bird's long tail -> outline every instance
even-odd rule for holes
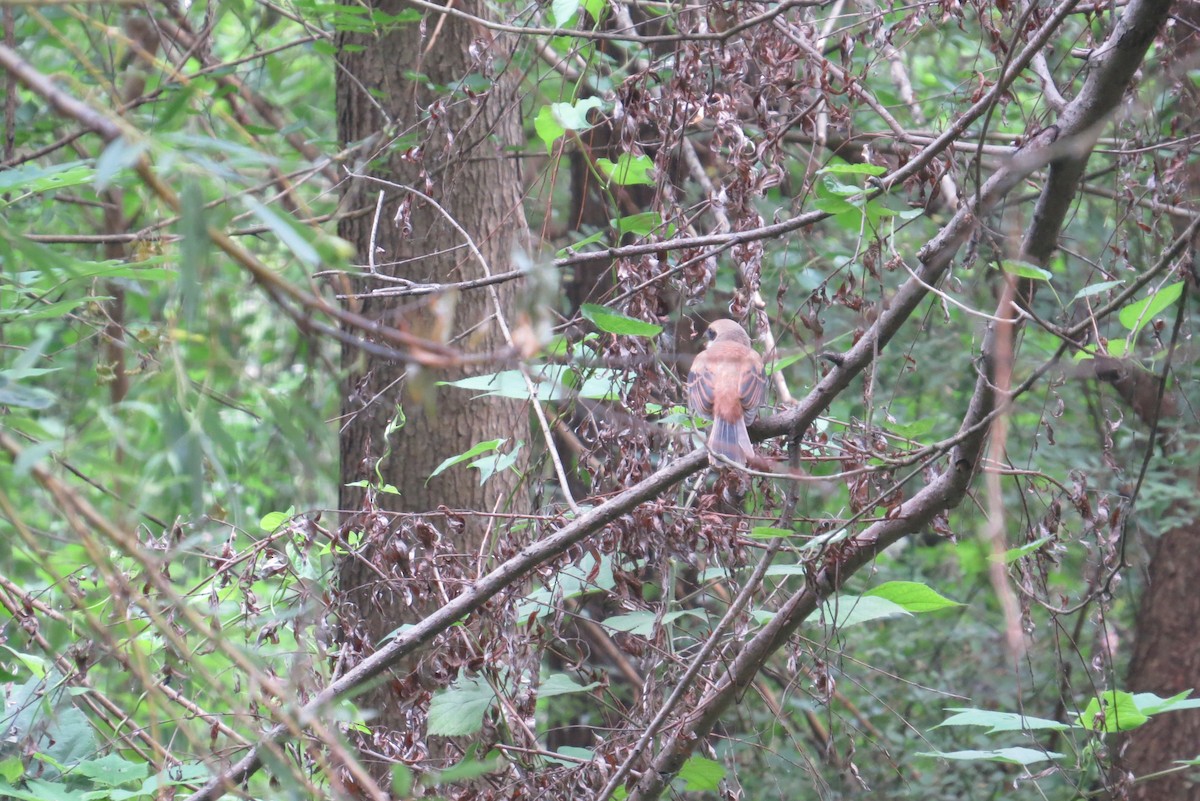
[[[753,455],[753,448],[744,421],[741,417],[732,422],[723,420],[718,417],[714,419],[708,443],[709,450],[724,457],[737,464],[744,466]]]

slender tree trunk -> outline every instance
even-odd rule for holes
[[[355,245],[363,263],[373,242],[378,273],[424,283],[443,283],[483,277],[484,268],[448,215],[469,235],[494,273],[509,270],[514,249],[528,247],[519,162],[506,148],[522,141],[516,80],[502,41],[451,16],[428,15],[422,23],[404,23],[383,36],[346,35],[341,43],[338,95],[339,134],[348,145],[378,135],[367,170],[390,184],[353,179],[344,209],[366,211],[341,221],[340,235]],[[481,485],[479,472],[460,464],[430,479],[440,462],[488,439],[506,439],[505,452],[522,439],[529,448],[528,410],[524,402],[472,398],[471,392],[436,386],[435,381],[461,377],[462,369],[435,375],[347,349],[341,444],[341,504],[347,534],[361,532],[361,548],[343,558],[340,569],[342,657],[347,668],[375,649],[390,632],[440,606],[474,577],[485,537],[502,532],[477,513],[527,511],[522,479],[513,469],[500,472]],[[445,636],[421,661],[394,671],[390,680],[357,699],[360,708],[376,712],[362,755],[377,777],[385,776],[393,759],[417,766],[427,758],[454,759],[455,749],[426,743],[423,716],[432,690],[453,680],[463,665],[477,665],[479,638],[458,633]],[[410,298],[359,298],[361,313],[472,354],[498,352],[505,346],[490,288]],[[369,276],[349,282],[356,294],[397,286]],[[383,483],[394,485],[399,494],[367,492],[352,482],[377,482],[376,468]],[[383,0],[377,7],[387,14],[411,14],[411,7],[395,0]],[[508,314],[515,288],[511,283],[498,286],[501,307]],[[488,13],[481,1],[465,0],[455,6],[473,16]],[[415,189],[433,198],[436,205],[397,185]],[[503,366],[487,364],[472,372],[490,372]],[[395,124],[385,132],[384,112]],[[381,212],[374,212],[383,191]]]

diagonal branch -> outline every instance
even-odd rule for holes
[[[683,717],[629,798],[635,801],[658,799],[698,743],[702,742],[735,699],[739,697],[773,652],[785,644],[797,627],[851,576],[897,540],[924,527],[937,515],[962,501],[982,455],[991,425],[981,424],[1009,399],[996,391],[997,355],[1002,339],[1014,337],[1019,320],[1006,333],[995,323],[989,324],[982,348],[981,370],[959,433],[965,434],[951,454],[949,469],[898,507],[894,514],[870,526],[828,557],[806,584],[746,646],[695,710]],[[1022,249],[1027,258],[1046,259],[1051,255],[1095,138],[1123,95],[1168,12],[1170,0],[1132,0],[1101,50],[1095,67],[1078,96],[1064,110],[1058,128],[1044,131],[1005,169],[994,175],[980,193],[980,208],[964,207],[921,252],[924,279],[933,285],[980,217],[1044,156],[1051,155],[1050,173]],[[809,410],[825,394],[844,386],[841,372],[862,366],[891,337],[916,294],[923,298],[926,292],[914,277],[902,287],[893,306],[852,349],[791,416],[797,426],[807,425]],[[1003,302],[996,316],[1011,318],[1011,303]],[[1071,144],[1067,153],[1054,145],[1060,140]]]

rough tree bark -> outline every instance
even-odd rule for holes
[[[422,23],[402,24],[384,35],[345,35],[341,42],[337,93],[339,135],[348,144],[379,135],[369,171],[389,184],[354,178],[344,207],[368,210],[342,220],[339,230],[366,262],[372,242],[379,273],[422,283],[446,283],[483,277],[485,270],[447,214],[470,236],[493,272],[509,271],[514,249],[528,246],[519,162],[505,150],[521,138],[516,82],[500,40],[455,18],[432,15]],[[348,531],[362,532],[362,548],[340,563],[340,620],[345,668],[371,653],[391,632],[443,605],[469,578],[485,535],[494,532],[486,518],[455,514],[456,510],[524,512],[528,506],[517,472],[503,471],[481,485],[479,473],[462,465],[429,479],[440,462],[485,440],[507,438],[506,450],[529,437],[527,408],[520,402],[472,399],[470,392],[436,387],[434,381],[461,376],[465,369],[434,376],[347,350],[341,445],[341,506]],[[426,757],[455,756],[427,745],[422,728],[430,691],[454,678],[459,665],[476,657],[466,637],[454,635],[416,662],[393,668],[391,678],[358,698],[359,707],[376,711],[364,758],[377,778],[386,776],[391,759],[417,763]],[[473,354],[503,351],[505,344],[489,287],[433,296],[360,298],[362,313]],[[400,494],[370,494],[347,483],[376,480],[376,464],[382,481],[396,486]],[[352,281],[357,294],[395,285],[368,276]],[[402,1],[382,0],[377,7],[391,15],[411,10]],[[512,306],[512,282],[497,287],[501,308]],[[467,0],[456,5],[470,14],[487,14],[482,3]],[[485,78],[472,88],[446,91],[473,75]],[[403,410],[404,426],[387,435],[400,406]],[[384,195],[380,214],[373,213],[381,191]],[[437,206],[407,188],[432,196]],[[490,372],[496,365],[484,365],[473,372]]]
[[[1154,543],[1136,619],[1134,652],[1127,679],[1130,692],[1153,692],[1165,698],[1189,690],[1194,696],[1200,693],[1200,642],[1195,633],[1196,620],[1200,619],[1200,596],[1193,583],[1200,572],[1200,522],[1171,527]],[[1191,709],[1160,716],[1126,736],[1119,759],[1119,769],[1134,777],[1144,777],[1174,768],[1174,761],[1200,756],[1200,710]],[[1200,2],[1177,2],[1172,9],[1178,22],[1168,30],[1174,56],[1166,79],[1172,82],[1178,99],[1171,125],[1180,140],[1189,143],[1200,125],[1200,93],[1187,71],[1194,69],[1200,48]],[[1182,414],[1192,415],[1191,406],[1166,393],[1160,409],[1158,380],[1136,366],[1118,365],[1106,377],[1144,424],[1168,427],[1182,423]],[[1200,783],[1195,770],[1171,772],[1152,780],[1138,782],[1128,789],[1130,801],[1191,801],[1200,796]],[[1166,175],[1177,173],[1184,199],[1200,197],[1200,170],[1189,145],[1171,156]],[[1183,452],[1188,447],[1168,442],[1167,447],[1174,451],[1181,464],[1176,473],[1180,485],[1200,488],[1200,476]],[[1195,503],[1175,503],[1172,513],[1186,518],[1195,516]],[[1178,233],[1183,233],[1187,222],[1176,219]],[[1197,243],[1193,240],[1191,255],[1194,266]]]

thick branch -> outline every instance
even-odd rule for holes
[[[657,799],[697,745],[702,742],[735,699],[740,697],[772,652],[783,646],[801,623],[850,576],[891,544],[925,526],[936,514],[957,505],[964,496],[983,452],[989,426],[983,423],[1006,398],[998,398],[995,381],[999,327],[993,322],[985,335],[980,372],[968,410],[960,427],[961,438],[953,453],[949,470],[901,505],[895,514],[867,528],[832,555],[815,575],[746,646],[694,712],[678,722],[673,733],[630,797],[634,801]],[[1167,0],[1133,0],[1105,44],[1101,64],[1063,114],[1058,130],[1042,131],[1008,168],[990,178],[980,195],[983,209],[962,209],[921,252],[921,278],[932,286],[974,227],[977,213],[984,212],[1043,157],[1053,153],[1052,177],[1044,187],[1038,214],[1023,243],[1023,252],[1051,254],[1071,199],[1074,195],[1098,127],[1116,107],[1169,8]],[[892,306],[792,414],[796,426],[807,426],[811,405],[848,383],[842,371],[858,371],[890,338],[926,292],[915,277],[902,286]],[[1080,143],[1080,149],[1061,157],[1057,139]],[[1012,304],[1003,302],[997,316],[1010,317]]]

